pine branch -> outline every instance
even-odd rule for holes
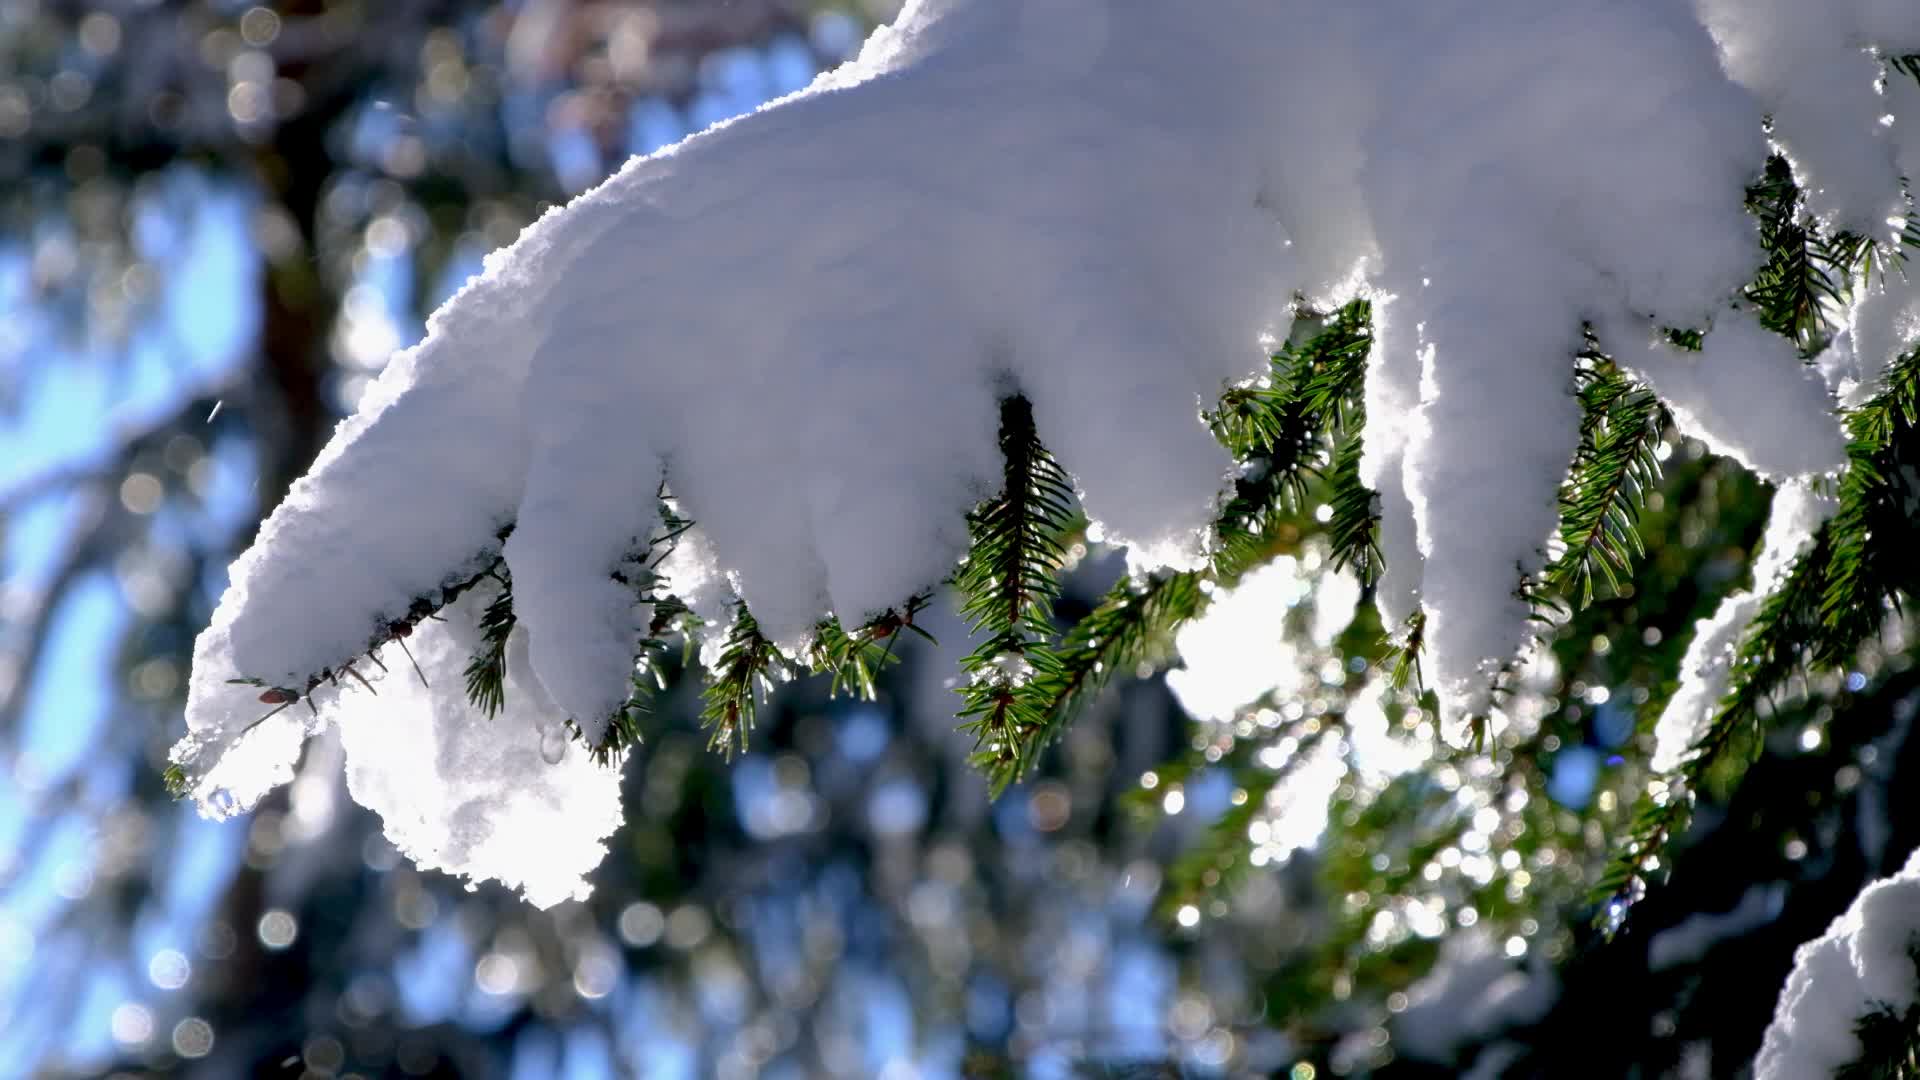
[[[1857,646],[1877,631],[1901,590],[1914,587],[1911,552],[1888,540],[1912,532],[1911,496],[1915,493],[1909,449],[1920,442],[1912,435],[1920,420],[1920,349],[1899,357],[1885,374],[1881,392],[1847,417],[1849,467],[1840,484],[1838,508],[1826,526],[1830,553],[1818,612],[1822,633],[1815,638],[1815,661],[1824,667],[1845,663]]]
[[[1229,582],[1266,560],[1272,553],[1274,534],[1282,515],[1303,509],[1313,477],[1330,463],[1329,439],[1337,432],[1357,439],[1361,420],[1361,394],[1367,358],[1372,345],[1370,304],[1362,299],[1345,306],[1326,320],[1321,330],[1299,346],[1289,343],[1272,357],[1267,389],[1257,395],[1237,397],[1230,390],[1213,422],[1216,435],[1242,464],[1233,493],[1215,521],[1214,571]],[[1234,410],[1244,412],[1258,408],[1259,418],[1224,419]],[[1353,481],[1357,484],[1358,448],[1355,444]]]
[[[1869,238],[1846,232],[1826,237],[1805,211],[1803,195],[1785,158],[1776,154],[1768,159],[1762,178],[1748,189],[1747,208],[1759,224],[1762,244],[1769,257],[1744,294],[1758,308],[1761,324],[1794,340],[1809,355],[1823,347],[1834,330],[1831,313],[1843,310],[1850,294],[1850,283],[1871,268],[1876,248]]]
[[[465,673],[466,692],[469,700],[490,718],[496,716],[505,703],[506,648],[516,622],[510,576],[504,564],[493,571],[500,588],[482,614],[478,625],[482,640],[480,648],[469,661]]]
[[[1351,568],[1364,586],[1370,587],[1375,584],[1384,565],[1384,557],[1377,540],[1379,520],[1378,495],[1360,481],[1359,469],[1363,448],[1358,425],[1337,446],[1328,480],[1332,490],[1330,501],[1331,516],[1328,522],[1328,536],[1331,547],[1331,565],[1336,569]]]
[[[777,681],[784,676],[784,661],[772,643],[764,636],[744,603],[740,603],[716,667],[711,671],[703,696],[702,723],[710,731],[709,748],[720,750],[730,759],[735,751],[746,751],[759,696],[770,692]]]
[[[628,699],[611,717],[598,742],[588,746],[588,754],[594,763],[603,767],[618,767],[628,752],[644,741],[645,721],[653,715],[652,698],[657,685],[651,672],[642,664],[636,664]],[[574,742],[587,742],[585,730],[571,718],[566,722]]]
[[[1356,411],[1361,403],[1366,365],[1372,345],[1371,304],[1366,300],[1356,300],[1336,312],[1325,329],[1300,350],[1295,365],[1297,392],[1308,414],[1320,430],[1355,431],[1363,417]]]
[[[1227,390],[1209,421],[1221,442],[1239,459],[1274,458],[1288,474],[1314,461],[1322,453],[1321,436],[1332,429],[1354,427],[1347,410],[1358,405],[1371,339],[1371,305],[1361,299],[1324,318],[1320,329],[1301,344],[1286,343],[1270,357],[1269,370],[1258,384]]]
[[[1904,75],[1912,78],[1920,84],[1920,53],[1888,57],[1884,60],[1890,72]]]
[[[626,752],[641,741],[644,720],[651,715],[651,699],[656,679],[646,675],[652,657],[666,649],[663,636],[674,621],[689,614],[683,604],[665,592],[667,582],[657,569],[694,523],[679,515],[663,482],[656,492],[659,524],[647,541],[625,555],[611,575],[614,580],[634,590],[639,601],[656,605],[652,626],[636,645],[632,687],[626,701],[609,717],[598,742],[589,746],[589,753],[599,765],[617,764]],[[501,590],[489,603],[479,621],[482,643],[467,665],[465,675],[468,700],[492,718],[505,706],[505,651],[515,624],[511,578],[503,559],[496,559],[482,576],[494,578]],[[585,728],[573,716],[565,721],[575,741],[587,742]]]
[[[989,637],[962,661],[969,679],[962,687],[961,729],[976,738],[975,764],[987,773],[995,796],[1016,780],[1038,755],[1037,740],[1048,725],[1047,703],[1037,691],[1036,680],[1050,676],[1058,664],[1051,650],[1053,605],[1059,595],[1058,568],[1068,559],[1062,540],[1076,519],[1071,486],[1065,473],[1040,442],[1029,402],[1016,395],[1003,401],[999,442],[1003,460],[1002,491],[969,515],[971,542],[967,558],[955,577],[970,635],[985,631]]]
[[[1560,534],[1567,550],[1544,571],[1544,585],[1565,600],[1585,606],[1593,600],[1596,574],[1605,578],[1610,590],[1617,593],[1635,558],[1644,554],[1636,525],[1637,515],[1661,474],[1656,450],[1671,419],[1652,391],[1632,381],[1606,357],[1589,349],[1577,370],[1578,396],[1583,412],[1580,444],[1560,493]]]
[[[971,541],[966,560],[954,579],[963,596],[962,613],[971,631],[1043,639],[1052,635],[1051,612],[1060,588],[1054,572],[1067,558],[1061,539],[1074,519],[1072,486],[1067,476],[1039,441],[1029,402],[1016,395],[1003,401],[999,441],[1004,463],[1001,493],[969,514]]]
[[[849,693],[869,702],[876,698],[875,676],[887,666],[899,660],[894,648],[900,632],[909,631],[932,640],[926,631],[914,624],[914,617],[931,604],[931,593],[922,593],[911,597],[902,610],[890,609],[850,633],[844,630],[836,617],[831,617],[818,624],[814,641],[807,652],[811,673],[831,675],[830,694]]]
[[[1423,608],[1413,612],[1399,636],[1391,642],[1389,657],[1391,661],[1389,684],[1393,689],[1400,690],[1410,687],[1419,692],[1424,686],[1420,657],[1424,647],[1426,614]]]
[[[1046,729],[1032,742],[1036,751],[1053,741],[1114,675],[1157,660],[1170,651],[1172,637],[1180,626],[1199,615],[1211,600],[1201,574],[1190,572],[1156,574],[1141,584],[1123,576],[1092,611],[1071,629],[1055,652],[1058,666],[1038,682],[1037,691],[1046,701]]]
[[[1910,1005],[1898,1010],[1885,1003],[1876,1003],[1875,1007],[1856,1021],[1854,1031],[1861,1048],[1860,1056],[1835,1072],[1835,1080],[1909,1080],[1920,1075],[1920,1006]]]
[[[1217,439],[1237,457],[1249,457],[1265,453],[1271,448],[1296,439],[1298,422],[1293,409],[1294,395],[1283,374],[1269,373],[1260,380],[1245,386],[1231,388],[1222,395],[1219,407],[1208,419]]]

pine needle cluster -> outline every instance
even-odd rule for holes
[[[1576,360],[1576,394],[1582,411],[1581,440],[1559,495],[1559,534],[1566,550],[1544,570],[1543,585],[1567,602],[1584,606],[1594,599],[1596,577],[1604,579],[1611,593],[1618,593],[1635,560],[1643,555],[1635,517],[1660,478],[1659,448],[1672,420],[1653,392],[1626,375],[1592,344]]]
[[[1064,540],[1078,516],[1069,476],[1039,441],[1030,404],[1017,394],[1003,401],[999,442],[1004,464],[1001,491],[969,515],[970,548],[953,581],[962,598],[961,613],[973,635],[987,636],[961,663],[967,676],[962,687],[961,729],[976,739],[975,764],[987,772],[996,795],[1026,770],[1050,716],[1038,684],[1054,675],[1058,662],[1052,646],[1052,609],[1060,594],[1059,569],[1068,558]]]

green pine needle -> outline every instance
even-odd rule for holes
[[[1018,395],[1003,400],[1000,437],[1003,471],[1001,492],[969,514],[971,541],[967,558],[953,580],[962,595],[961,613],[973,634],[985,631],[989,638],[962,661],[968,678],[962,688],[961,729],[976,738],[975,763],[987,772],[995,795],[1017,779],[1034,759],[1049,717],[1045,700],[1037,692],[1036,681],[1049,676],[1058,664],[1049,644],[1054,634],[1052,611],[1060,590],[1057,570],[1068,560],[1063,541],[1078,519],[1070,480],[1039,440],[1030,404]]]
[[[1629,378],[1608,359],[1590,350],[1577,369],[1577,394],[1583,413],[1580,444],[1559,496],[1560,534],[1567,550],[1544,571],[1544,585],[1565,601],[1585,606],[1593,601],[1596,577],[1604,578],[1610,591],[1617,594],[1635,559],[1643,555],[1636,516],[1661,476],[1657,449],[1671,419],[1653,392]]]
[[[1328,479],[1332,488],[1328,534],[1331,547],[1331,564],[1336,569],[1350,569],[1367,588],[1374,585],[1384,567],[1384,557],[1377,541],[1379,519],[1378,496],[1360,481],[1359,468],[1362,455],[1362,438],[1356,426],[1336,447]]]
[[[1762,243],[1770,256],[1747,289],[1745,297],[1757,306],[1761,324],[1794,340],[1809,355],[1824,347],[1834,330],[1833,314],[1844,309],[1851,294],[1851,284],[1873,269],[1876,248],[1870,239],[1849,232],[1825,236],[1806,210],[1803,195],[1784,156],[1774,155],[1767,163],[1762,178],[1748,189],[1747,208],[1759,225]]]
[[[900,633],[910,631],[932,640],[924,630],[914,624],[914,618],[933,602],[930,592],[912,596],[902,610],[890,609],[850,633],[843,629],[836,616],[820,622],[807,656],[812,674],[825,674],[831,676],[830,695],[846,693],[867,701],[876,699],[875,676],[899,659],[895,649]]]
[[[477,652],[470,658],[465,673],[466,692],[470,702],[491,718],[497,715],[505,703],[506,647],[516,623],[510,577],[504,563],[494,572],[501,588],[480,616],[479,625],[482,642]]]
[[[704,692],[703,725],[709,732],[709,747],[720,751],[728,758],[747,749],[759,698],[770,691],[785,674],[785,661],[770,641],[764,637],[745,603],[739,603],[718,663],[711,672]]]
[[[1057,663],[1037,683],[1037,692],[1045,704],[1044,730],[1032,743],[1036,751],[1054,740],[1113,676],[1162,659],[1171,649],[1173,635],[1180,626],[1199,615],[1210,601],[1202,575],[1193,572],[1159,573],[1140,583],[1123,576],[1089,614],[1072,628],[1054,652]]]
[[[1426,612],[1420,608],[1409,617],[1400,635],[1389,644],[1389,685],[1396,690],[1412,689],[1418,692],[1423,692],[1424,684],[1421,662],[1426,624]]]
[[[1349,557],[1368,551],[1368,565],[1378,570],[1377,549],[1372,548],[1372,494],[1358,485],[1358,432],[1363,420],[1361,391],[1372,342],[1370,302],[1355,301],[1319,322],[1319,329],[1299,345],[1287,343],[1272,359],[1267,388],[1255,393],[1244,389],[1230,390],[1212,420],[1215,434],[1241,464],[1233,492],[1215,521],[1213,567],[1220,578],[1231,582],[1272,556],[1276,531],[1285,515],[1302,511],[1314,478],[1333,467],[1337,510],[1343,493],[1349,501],[1346,523],[1351,530],[1365,521],[1369,534],[1366,549],[1359,548],[1356,535],[1347,537]],[[1329,441],[1339,435],[1353,440],[1351,470],[1343,477]],[[1258,423],[1247,414],[1258,411]]]

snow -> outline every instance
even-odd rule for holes
[[[528,901],[542,908],[589,893],[585,877],[606,855],[606,839],[620,823],[620,772],[597,764],[564,731],[565,716],[547,697],[527,668],[524,630],[509,640],[505,708],[491,718],[465,704],[461,689],[464,669],[478,642],[477,620],[488,596],[482,587],[444,611],[445,622],[425,621],[405,642],[427,679],[424,684],[396,643],[379,653],[388,670],[366,672],[376,694],[361,688],[342,690],[334,714],[345,750],[348,790],[355,801],[379,814],[388,840],[418,865],[478,881],[495,880],[522,891]]]
[[[1856,1021],[1878,1007],[1904,1010],[1920,999],[1920,978],[1911,952],[1920,944],[1920,852],[1916,852],[1898,873],[1869,884],[1824,935],[1800,946],[1755,1063],[1756,1080],[1801,1080],[1808,1077],[1829,1076],[1858,1057],[1863,1049],[1854,1033]]]
[[[1899,264],[1885,271],[1860,289],[1850,310],[1847,325],[1840,338],[1821,358],[1822,372],[1844,405],[1859,406],[1879,390],[1879,378],[1892,361],[1920,343],[1920,267]]]
[[[1319,308],[1369,295],[1383,316],[1367,379],[1366,477],[1379,488],[1389,569],[1379,600],[1392,627],[1421,604],[1427,614],[1428,672],[1450,719],[1486,710],[1492,674],[1522,643],[1527,612],[1514,586],[1541,566],[1578,425],[1570,378],[1583,322],[1605,332],[1704,439],[1773,476],[1835,468],[1839,433],[1825,387],[1730,304],[1761,259],[1741,195],[1769,149],[1762,116],[1847,221],[1893,208],[1912,98],[1874,90],[1872,47],[1913,36],[1896,0],[1851,0],[1830,20],[1794,0],[1665,2],[1215,0],[1205,10],[1134,0],[915,0],[851,62],[803,91],[644,158],[535,224],[432,316],[426,340],[395,357],[242,557],[196,653],[180,762],[204,801],[218,788],[241,809],[287,775],[300,737],[331,721],[333,690],[242,739],[263,710],[240,674],[291,687],[366,650],[410,603],[495,556],[503,527],[528,662],[520,684],[595,736],[626,693],[635,625],[647,614],[609,574],[646,533],[662,476],[705,537],[684,575],[737,590],[772,639],[793,648],[828,611],[854,623],[943,578],[965,548],[964,510],[997,483],[997,398],[1018,389],[1105,535],[1141,561],[1192,565],[1232,464],[1199,419],[1225,386],[1263,369],[1266,343],[1287,336],[1296,294]],[[452,741],[459,680],[440,680],[407,700]],[[1660,326],[1711,328],[1703,355],[1667,355],[1636,341]]]
[[[1898,125],[1881,124],[1888,100],[1880,89],[1882,66],[1870,49],[1892,56],[1920,51],[1920,25],[1908,0],[1698,0],[1702,16],[1721,48],[1728,75],[1754,94],[1774,120],[1778,136],[1799,174],[1805,175],[1814,209],[1845,227],[1867,235],[1883,235],[1887,217],[1901,210]]]
[[[1725,597],[1713,615],[1696,622],[1695,634],[1681,663],[1679,686],[1656,723],[1652,769],[1659,773],[1679,769],[1708,727],[1729,687],[1732,665],[1748,626],[1759,612],[1766,595],[1784,581],[1794,562],[1838,504],[1811,481],[1792,481],[1777,489],[1753,574],[1753,586]]]
[[[1616,358],[1653,388],[1667,404],[1680,431],[1704,442],[1713,453],[1732,458],[1762,476],[1789,477],[1836,471],[1845,464],[1845,442],[1833,400],[1819,372],[1802,363],[1791,340],[1765,330],[1744,311],[1721,312],[1698,352],[1688,352],[1656,339],[1651,324],[1642,327],[1642,341],[1636,344],[1622,332]]]

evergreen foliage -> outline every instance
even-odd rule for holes
[[[1671,420],[1653,392],[1626,376],[1611,360],[1590,347],[1580,358],[1576,373],[1577,394],[1582,410],[1581,441],[1560,494],[1560,536],[1566,550],[1546,568],[1543,584],[1570,602],[1584,605],[1593,602],[1596,575],[1604,579],[1610,591],[1617,594],[1635,559],[1643,555],[1634,517],[1660,478],[1659,446]]]
[[[1757,306],[1763,326],[1795,340],[1809,354],[1824,347],[1832,331],[1831,313],[1845,303],[1854,277],[1869,268],[1876,249],[1870,239],[1848,232],[1827,233],[1812,219],[1787,159],[1777,154],[1769,158],[1760,180],[1747,190],[1747,209],[1757,222],[1768,259],[1746,291],[1747,298]]]
[[[1163,572],[1139,581],[1123,574],[1095,608],[1072,627],[1052,654],[1048,668],[1035,682],[1035,692],[1044,705],[1044,721],[1026,742],[1017,771],[1023,773],[1116,674],[1126,675],[1145,665],[1156,665],[1172,653],[1172,632],[1204,611],[1209,599],[1204,575],[1192,572]]]
[[[970,633],[987,636],[962,662],[968,679],[960,689],[962,729],[976,739],[975,764],[987,771],[996,794],[1020,776],[1049,720],[1040,684],[1055,675],[1059,663],[1051,646],[1053,606],[1060,593],[1058,570],[1068,557],[1063,541],[1076,518],[1071,481],[1039,441],[1030,404],[1017,394],[1004,400],[999,441],[1004,463],[1001,492],[969,515],[971,542],[966,560],[954,578]]]
[[[1234,489],[1214,525],[1216,548],[1211,563],[1215,574],[1230,581],[1265,561],[1273,552],[1273,531],[1283,524],[1282,517],[1304,507],[1314,477],[1333,465],[1336,508],[1344,507],[1344,558],[1358,566],[1377,567],[1378,553],[1373,544],[1374,496],[1358,483],[1359,431],[1364,418],[1360,393],[1371,342],[1371,303],[1360,299],[1327,317],[1303,312],[1300,331],[1273,356],[1265,383],[1228,390],[1212,420],[1215,434],[1241,463]],[[1351,443],[1344,473],[1330,455],[1328,440],[1338,435]]]
[[[1600,883],[1616,903],[1630,903],[1643,893],[1645,877],[1658,869],[1664,849],[1689,821],[1694,794],[1720,770],[1739,768],[1735,750],[1757,755],[1774,701],[1797,675],[1847,666],[1914,587],[1911,559],[1889,538],[1913,536],[1914,485],[1901,466],[1910,464],[1917,449],[1913,435],[1920,408],[1920,350],[1901,356],[1887,371],[1880,393],[1847,415],[1850,463],[1838,487],[1839,506],[1794,565],[1783,583],[1765,601],[1735,659],[1729,692],[1681,773],[1654,783],[1636,811],[1633,844]]]
[[[744,602],[737,605],[734,619],[717,662],[712,667],[704,694],[702,720],[709,733],[709,746],[730,757],[736,751],[746,751],[759,700],[785,677],[784,661],[775,645],[765,637]]]
[[[1326,525],[1334,569],[1350,569],[1366,587],[1374,586],[1384,565],[1384,557],[1377,540],[1379,520],[1376,495],[1361,482],[1359,472],[1363,441],[1355,421],[1349,433],[1342,438],[1334,454],[1329,476],[1331,517]]]

